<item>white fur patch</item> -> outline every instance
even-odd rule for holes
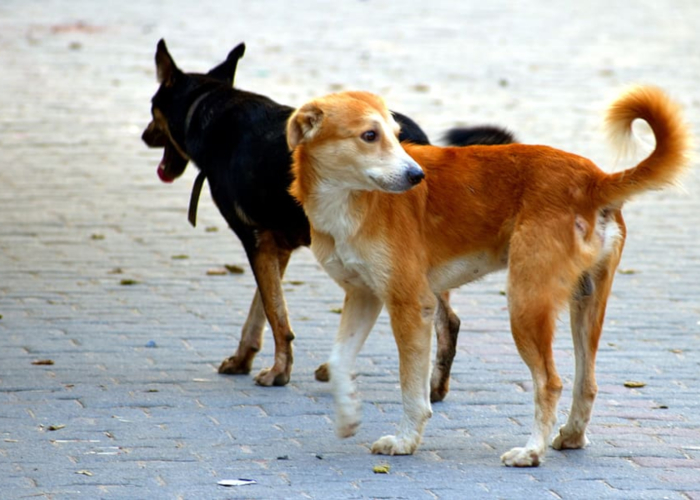
[[[368,287],[378,293],[382,293],[388,281],[389,271],[386,264],[390,262],[389,251],[381,240],[375,240],[366,256],[361,254],[352,241],[361,227],[361,214],[354,213],[351,201],[352,192],[348,190],[340,190],[336,187],[321,183],[312,202],[315,206],[324,207],[323,210],[307,210],[315,231],[326,233],[334,238],[334,245],[330,253],[323,253],[312,243],[311,248],[317,259],[329,275],[341,285],[346,284]]]
[[[619,226],[615,220],[609,220],[601,230],[603,241],[602,255],[608,256],[618,246],[622,236]]]
[[[357,231],[359,226],[359,221],[350,212],[349,207],[352,194],[351,189],[343,189],[328,182],[320,181],[311,200],[311,207],[307,208],[306,212],[315,230],[324,233],[331,235],[337,240],[344,240]]]
[[[434,291],[442,291],[458,287],[462,285],[478,279],[492,272],[503,269],[508,266],[502,262],[493,260],[485,251],[480,253],[467,255],[452,260],[439,266],[433,267],[430,271],[428,276],[431,287]]]
[[[326,272],[337,282],[342,285],[346,284],[369,288],[382,296],[386,289],[390,270],[380,271],[386,267],[385,263],[389,262],[388,251],[385,251],[381,241],[374,242],[370,259],[360,255],[352,245],[343,241],[336,243],[333,251],[322,260],[319,259]]]

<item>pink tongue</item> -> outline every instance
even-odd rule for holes
[[[167,183],[172,183],[173,179],[167,176],[166,172],[165,174],[164,164],[161,162],[158,167],[157,172],[159,177],[162,182]]]

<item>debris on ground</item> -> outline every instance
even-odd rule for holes
[[[223,486],[229,487],[234,486],[241,486],[246,485],[257,484],[256,480],[248,479],[229,479],[227,480],[221,480],[216,484]]]

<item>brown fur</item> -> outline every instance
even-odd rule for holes
[[[334,386],[340,436],[353,435],[359,422],[349,371],[382,303],[387,306],[399,352],[404,416],[396,436],[384,436],[372,446],[373,453],[411,454],[419,444],[424,424],[430,415],[428,392],[430,329],[436,302],[435,295],[499,269],[508,268],[508,301],[512,333],[519,352],[532,373],[535,390],[535,428],[526,446],[509,451],[501,458],[507,466],[539,466],[556,419],[556,408],[562,386],[554,364],[552,349],[556,316],[565,305],[569,305],[576,357],[576,377],[571,415],[552,445],[556,448],[582,448],[586,443],[585,431],[596,392],[594,364],[608,297],[627,233],[620,207],[633,195],[673,183],[688,164],[689,136],[677,107],[659,88],[639,87],[622,96],[610,109],[606,121],[618,140],[628,136],[633,119],[647,120],[658,142],[653,153],[636,167],[609,175],[585,158],[544,146],[521,145],[457,148],[398,144],[395,125],[381,99],[366,93],[337,93],[306,104],[289,119],[288,140],[294,151],[292,194],[303,205],[311,223],[312,249],[321,264],[348,293],[340,329],[329,364]],[[426,179],[413,188],[407,179],[411,171],[414,183],[416,164],[421,166]],[[375,131],[377,140],[366,141],[364,132]]]

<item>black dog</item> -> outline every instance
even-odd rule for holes
[[[181,175],[191,159],[200,170],[192,194],[189,217],[191,223],[195,224],[197,200],[204,178],[208,180],[212,197],[222,215],[241,241],[251,265],[258,287],[245,323],[236,353],[222,362],[218,373],[231,374],[246,374],[250,372],[253,360],[262,345],[262,335],[266,318],[270,323],[275,342],[275,365],[262,371],[254,378],[259,385],[284,385],[289,381],[293,358],[291,342],[294,337],[288,318],[281,281],[292,251],[301,246],[310,244],[309,227],[304,212],[289,194],[291,156],[286,144],[285,127],[293,108],[279,104],[264,96],[232,88],[238,61],[244,54],[245,47],[242,43],[231,51],[226,60],[206,74],[186,73],[177,68],[162,39],[158,44],[155,59],[160,87],[152,99],[152,119],[141,137],[149,147],[164,148],[163,158],[158,168],[158,176],[165,182],[171,182]],[[441,400],[446,395],[460,321],[449,307],[448,296],[441,297],[436,323],[438,350],[436,365],[441,367],[439,379],[433,384],[434,400]],[[478,127],[473,129],[463,129],[452,138],[457,145],[514,142],[509,132],[493,127]],[[429,144],[427,136],[416,123],[404,115],[393,113],[401,126],[400,139],[422,144]],[[318,380],[327,380],[328,375],[323,365],[316,373]]]

